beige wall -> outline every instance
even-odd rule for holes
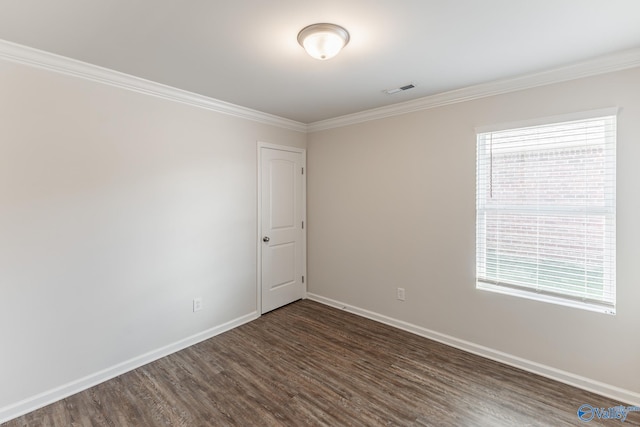
[[[499,352],[636,393],[640,393],[640,277],[636,269],[640,255],[640,166],[640,68],[451,105],[310,134],[308,141],[308,268],[310,293]],[[622,108],[618,123],[617,267],[618,315],[607,315],[475,290],[475,127],[615,106]],[[396,301],[396,287],[406,288],[406,302]]]
[[[640,318],[640,287],[633,267],[640,257],[640,198],[636,197],[640,173],[640,100],[635,88],[640,87],[640,69],[539,88],[306,135],[72,77],[0,61],[0,418],[55,396],[61,386],[67,390],[110,369],[256,312],[256,140],[308,148],[308,268],[310,292],[460,339],[640,393],[640,341],[636,339]],[[478,126],[611,106],[623,107],[619,120],[618,203],[618,315],[610,316],[475,291],[474,285],[475,151],[474,127]],[[191,311],[192,298],[202,296],[205,309],[195,314]],[[407,302],[395,300],[395,287],[406,287]]]
[[[21,401],[63,386],[256,311],[256,283],[257,141],[306,147],[306,135],[56,73],[0,61],[0,412]],[[192,298],[203,297],[204,310],[192,314]]]

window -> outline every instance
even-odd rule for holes
[[[477,181],[476,256],[477,288],[615,314],[615,175],[616,111],[607,110],[605,116],[602,111],[583,115],[591,117],[567,121],[549,120],[547,124],[477,133]]]

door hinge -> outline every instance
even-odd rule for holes
[[[304,283],[305,279],[304,275],[303,277],[302,275],[302,283]]]
[[[302,170],[302,174],[304,174],[304,167],[302,167],[301,170]]]
[[[302,229],[304,229],[304,221],[302,221]]]

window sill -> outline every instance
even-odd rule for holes
[[[572,300],[554,296],[521,290],[503,287],[482,282],[476,282],[476,289],[518,297],[538,301],[575,308],[590,311],[611,315],[616,315],[616,308],[606,307],[591,303]]]

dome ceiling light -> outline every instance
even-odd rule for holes
[[[328,23],[320,23],[310,25],[302,29],[298,34],[297,39],[299,43],[307,52],[311,56],[316,59],[323,60],[329,59],[337,55],[349,42],[350,36],[347,30],[340,26]]]

